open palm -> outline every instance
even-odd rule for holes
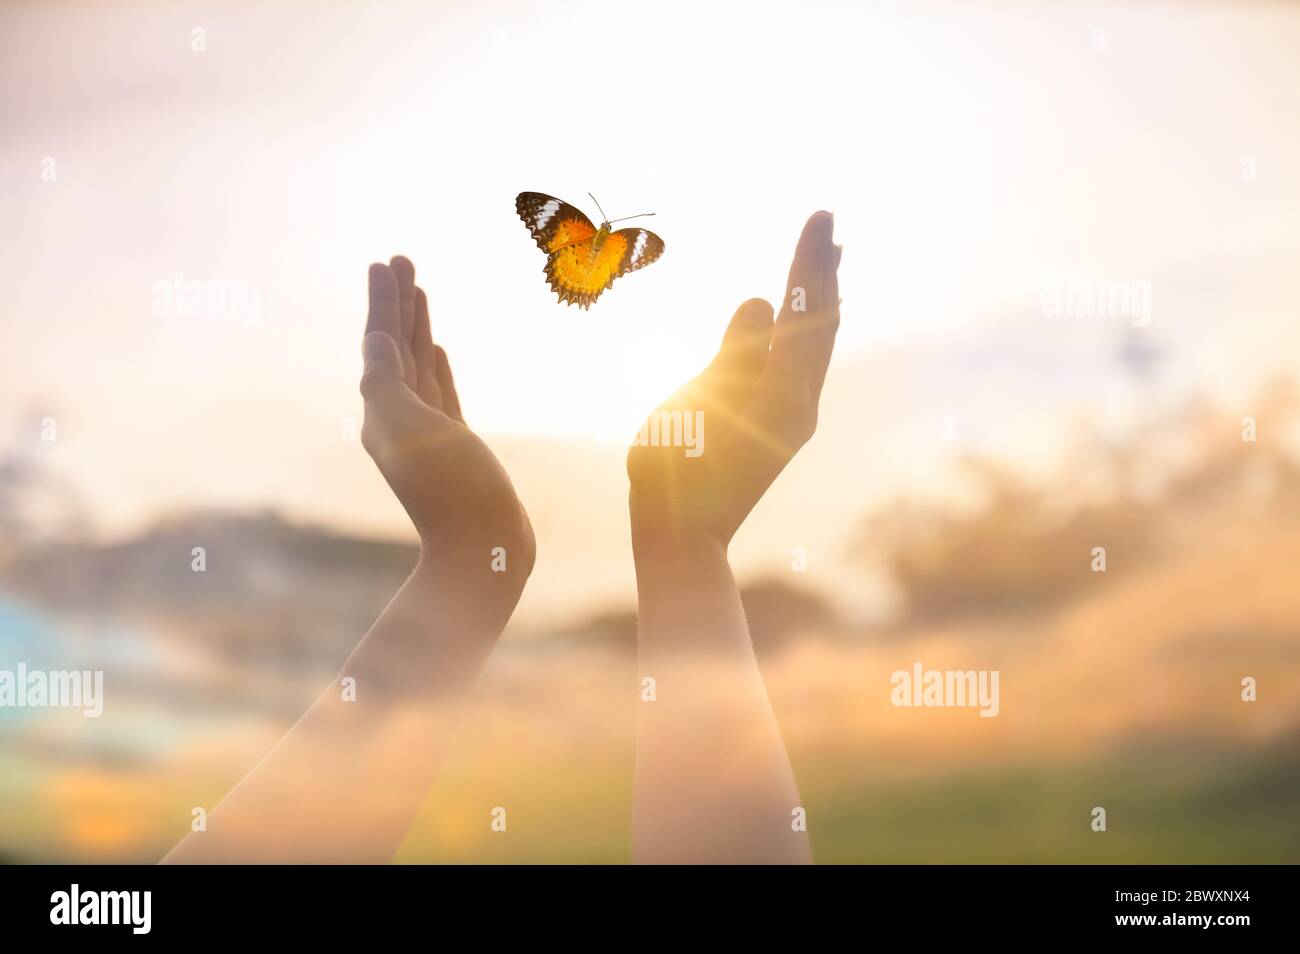
[[[423,542],[436,541],[441,559],[485,559],[494,548],[501,547],[527,572],[534,560],[534,538],[528,518],[504,469],[483,441],[466,426],[447,356],[432,340],[427,296],[414,282],[415,271],[411,261],[399,256],[388,265],[372,264],[369,275],[369,310],[364,341],[365,368],[360,386],[366,409],[361,441],[418,529]]]
[[[661,522],[700,529],[726,544],[771,483],[815,431],[818,405],[839,322],[838,269],[840,250],[834,243],[832,215],[818,212],[809,219],[798,242],[780,315],[774,319],[770,303],[753,298],[739,307],[726,330],[720,350],[707,368],[675,393],[651,415],[627,458],[634,523]]]

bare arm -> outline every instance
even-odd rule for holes
[[[736,529],[815,427],[817,404],[838,325],[837,247],[833,245],[831,216],[820,212],[809,220],[797,247],[784,306],[774,324],[772,307],[759,299],[744,303],[732,320],[716,360],[655,412],[700,421],[698,453],[692,457],[671,442],[634,446],[629,453],[630,510],[639,599],[639,667],[641,680],[653,679],[653,701],[643,701],[639,709],[634,810],[634,859],[639,862],[811,862],[807,833],[793,823],[800,797],[754,655],[744,612],[727,558],[727,546]],[[660,438],[676,418],[660,416]]]
[[[205,831],[192,831],[165,857],[164,862],[387,862],[399,846],[435,777],[454,730],[456,716],[514,608],[534,563],[532,529],[507,477],[487,447],[465,426],[446,355],[432,343],[426,297],[414,284],[414,268],[399,257],[390,266],[372,265],[362,393],[367,407],[362,440],[422,537],[419,565],[357,647],[336,680],[283,739],[210,813]]]

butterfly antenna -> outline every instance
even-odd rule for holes
[[[610,220],[610,224],[640,217],[654,216],[656,214],[652,212],[653,213],[643,213],[631,216],[618,218],[619,219]]]
[[[598,200],[596,200],[593,194],[589,192],[588,194],[593,200],[601,214],[602,220],[607,222],[609,221],[607,215],[603,212],[603,208],[600,207]]]

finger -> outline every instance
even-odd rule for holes
[[[365,365],[360,388],[364,399],[364,421],[362,431],[362,441],[368,452],[383,466],[381,459],[423,437],[427,439],[431,428],[444,419],[430,411],[404,381],[402,358],[396,341],[385,332],[371,332],[362,340]]]
[[[387,265],[376,263],[370,266],[368,278],[369,309],[366,327],[366,334],[377,332],[389,335],[395,343],[401,335],[400,300],[396,277]]]
[[[842,246],[834,245],[832,238],[828,236],[831,247],[824,261],[824,271],[821,298],[823,307],[816,317],[817,331],[813,339],[812,368],[810,375],[810,396],[815,405],[819,400],[830,361],[840,320],[839,307],[838,269],[842,253]]]
[[[434,345],[435,369],[438,384],[442,397],[442,404],[444,412],[452,419],[463,425],[465,422],[454,380],[446,352],[441,346]]]
[[[361,393],[367,404],[385,401],[400,390],[404,390],[402,361],[396,341],[387,332],[373,331],[367,333],[363,340],[364,369],[360,384]]]
[[[830,212],[820,211],[809,218],[801,234],[790,269],[785,298],[774,328],[771,360],[774,371],[788,378],[803,382],[808,381],[812,370],[812,339],[815,329],[813,318],[821,312],[823,288],[823,265],[828,255],[833,222]]]
[[[390,267],[396,277],[400,298],[401,336],[398,340],[400,344],[404,341],[410,344],[414,326],[415,304],[415,269],[413,263],[404,256],[394,256],[390,261]]]
[[[413,390],[416,386],[418,377],[414,360],[406,360],[414,357],[412,338],[414,326],[415,304],[415,269],[413,263],[403,256],[395,256],[390,261],[390,267],[396,279],[399,293],[400,334],[396,339],[404,360],[406,382]]]
[[[771,304],[759,297],[745,301],[736,311],[726,331],[715,363],[736,372],[747,372],[752,370],[751,383],[766,363],[773,331],[774,310]]]
[[[436,372],[436,361],[435,348],[431,336],[431,327],[427,297],[423,289],[415,287],[414,326],[412,340],[412,348],[417,371],[417,392],[423,401],[431,407],[445,409],[444,402]]]

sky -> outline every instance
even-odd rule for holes
[[[819,207],[835,213],[844,312],[825,410],[843,420],[868,419],[870,386],[851,379],[906,353],[926,375],[907,382],[920,397],[980,380],[970,403],[999,398],[976,362],[1017,350],[1017,334],[996,331],[1009,316],[1044,326],[1044,288],[1065,276],[1150,287],[1153,339],[1177,349],[1186,384],[1240,395],[1274,369],[1295,366],[1300,147],[1295,49],[1300,48],[1300,9],[1274,4],[1133,4],[782,3],[167,3],[6,3],[0,15],[0,332],[0,440],[32,446],[83,495],[99,529],[119,534],[179,507],[273,505],[301,517],[394,534],[404,522],[354,438],[366,264],[403,252],[431,297],[435,336],[448,348],[469,422],[520,459],[545,460],[548,440],[610,458],[653,406],[708,361],[735,306],[750,296],[779,297],[800,224]],[[522,190],[556,194],[595,215],[591,191],[612,217],[648,211],[667,248],[659,263],[617,282],[588,313],[557,304],[542,278],[542,258],[513,211]],[[178,280],[229,283],[251,297],[225,316],[159,315],[157,290]],[[1018,365],[1050,392],[1057,373]],[[42,421],[56,419],[58,443],[40,443]],[[836,479],[867,487],[871,476],[849,471]],[[926,347],[960,357],[930,364]],[[1069,398],[1086,403],[1091,382],[1083,381]],[[561,475],[578,495],[587,476]],[[618,481],[617,465],[591,481]]]

